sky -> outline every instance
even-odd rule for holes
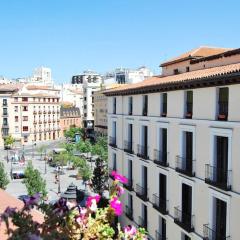
[[[160,73],[159,63],[189,50],[203,45],[234,48],[240,47],[239,15],[240,1],[235,0],[102,0],[0,0],[0,75],[12,78],[30,76],[34,68],[38,66],[51,67],[53,78],[57,83],[70,82],[71,76],[79,74],[84,70],[90,69],[102,73],[113,70],[118,67],[136,68],[144,65],[152,69],[156,75]]]

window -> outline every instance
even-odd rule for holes
[[[14,102],[18,102],[18,97],[14,97]]]
[[[15,116],[15,122],[18,122],[19,119],[18,116]]]
[[[143,116],[147,116],[148,112],[148,95],[144,95],[143,98],[143,109],[142,114]]]
[[[18,112],[18,106],[14,106],[14,111],[17,112]]]
[[[8,119],[7,118],[3,118],[3,125],[6,126],[8,125]]]
[[[28,98],[26,97],[22,97],[22,101],[24,102],[28,102]]]
[[[166,117],[167,115],[167,93],[162,93],[161,97],[162,99],[161,111],[161,115],[162,117]]]
[[[28,116],[23,116],[23,121],[28,121]]]
[[[188,65],[186,68],[186,72],[189,72],[190,71],[190,67]]]
[[[28,106],[23,106],[23,111],[28,111]]]
[[[189,119],[193,118],[192,117],[193,107],[193,91],[187,91],[186,94],[186,100],[185,113],[185,117]]]
[[[18,133],[19,131],[19,127],[17,126],[15,126],[15,133]]]
[[[218,120],[225,121],[228,119],[228,105],[229,93],[229,89],[227,88],[220,88],[219,91],[218,108]]]
[[[87,105],[84,105],[84,109],[87,109]]]
[[[114,97],[113,100],[113,114],[116,114],[116,97]]]
[[[138,151],[137,156],[144,159],[148,159],[149,158],[148,155],[148,127],[146,126],[141,126],[141,133],[140,140],[140,144],[138,144],[138,149],[137,149]]]
[[[178,69],[174,69],[173,72],[174,76],[175,75],[179,74],[179,70]]]
[[[4,116],[8,115],[7,108],[3,108],[3,115],[6,115]]]
[[[3,106],[7,106],[7,99],[3,99]]]
[[[133,109],[133,97],[129,97],[128,100],[128,114],[131,115],[132,115]]]
[[[156,239],[162,239],[162,240],[166,239],[166,220],[163,218],[159,216],[158,223],[158,230],[156,232]]]
[[[24,136],[24,142],[28,142],[28,137],[26,136]]]
[[[23,126],[23,130],[24,132],[28,131],[28,126]]]

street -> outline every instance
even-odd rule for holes
[[[54,168],[45,163],[44,158],[39,155],[38,148],[42,145],[38,143],[38,145],[34,147],[30,146],[24,148],[24,154],[27,165],[27,161],[32,161],[34,168],[38,169],[43,177],[46,181],[48,194],[48,201],[54,200],[58,198],[58,184],[55,183],[55,177]],[[6,191],[17,198],[22,195],[27,195],[27,191],[25,185],[22,183],[23,179],[10,179],[11,163],[11,156],[9,152],[9,162],[7,162],[7,150],[0,150],[1,157],[0,161],[1,160],[4,164],[6,173],[8,173],[10,182],[7,187]],[[60,188],[61,192],[65,191],[70,183],[74,183],[79,189],[84,189],[85,187],[82,182],[82,180],[76,180],[75,176],[78,170],[64,170],[64,175],[60,175]],[[47,143],[47,152],[49,153],[55,148],[60,148],[63,141],[56,141]],[[45,172],[45,166],[46,168],[46,175]],[[11,150],[8,151],[11,152]],[[44,145],[46,144],[41,144]]]

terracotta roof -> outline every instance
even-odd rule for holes
[[[191,59],[195,59],[199,58],[206,57],[213,55],[219,54],[233,49],[227,48],[218,48],[214,47],[202,46],[203,47],[196,48],[192,50],[180,55],[181,56],[176,57],[165,62],[160,65],[161,67],[169,65],[175,63]]]
[[[48,86],[44,86],[32,85],[28,85],[26,88],[29,90],[47,90],[56,91],[60,91],[60,90],[52,88],[53,87]]]
[[[9,207],[14,208],[21,209],[23,206],[24,205],[22,201],[12,196],[4,190],[0,189],[0,214],[2,214],[8,206]],[[31,213],[33,217],[33,220],[39,222],[37,223],[42,223],[44,220],[44,215],[40,212],[36,210],[32,210]],[[8,239],[6,234],[6,230],[5,223],[1,223],[0,230],[0,238],[1,240],[5,240]]]
[[[0,87],[0,92],[10,91],[13,92],[18,90],[22,88],[23,86],[23,84],[15,83],[11,83],[9,84],[1,84]]]
[[[131,84],[125,85],[121,87],[109,90],[107,90],[104,92],[106,95],[110,95],[114,93],[114,95],[121,95],[122,92],[131,92],[131,90],[136,90],[146,88],[152,86],[164,86],[173,84],[178,83],[183,83],[190,82],[203,79],[209,79],[213,77],[227,75],[236,72],[240,72],[240,63],[236,63],[238,64],[233,64],[222,66],[205,69],[198,70],[184,73],[176,75],[166,76],[155,76],[150,78],[146,80],[135,84]]]

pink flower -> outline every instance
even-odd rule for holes
[[[124,192],[124,188],[121,186],[117,186],[117,194],[119,198]]]
[[[115,171],[112,171],[111,176],[113,176],[115,180],[123,183],[127,183],[128,182],[127,178],[119,174]]]
[[[136,228],[133,226],[126,226],[124,229],[124,234],[125,232],[126,236],[131,237],[135,236],[137,232]]]
[[[113,197],[110,201],[110,206],[114,211],[117,216],[120,216],[122,213],[122,204],[118,199],[117,197]]]
[[[100,200],[101,196],[100,198],[100,195],[97,195],[93,196],[89,196],[87,199],[86,205],[89,209],[90,207],[90,210],[95,212],[97,209],[97,204]]]

